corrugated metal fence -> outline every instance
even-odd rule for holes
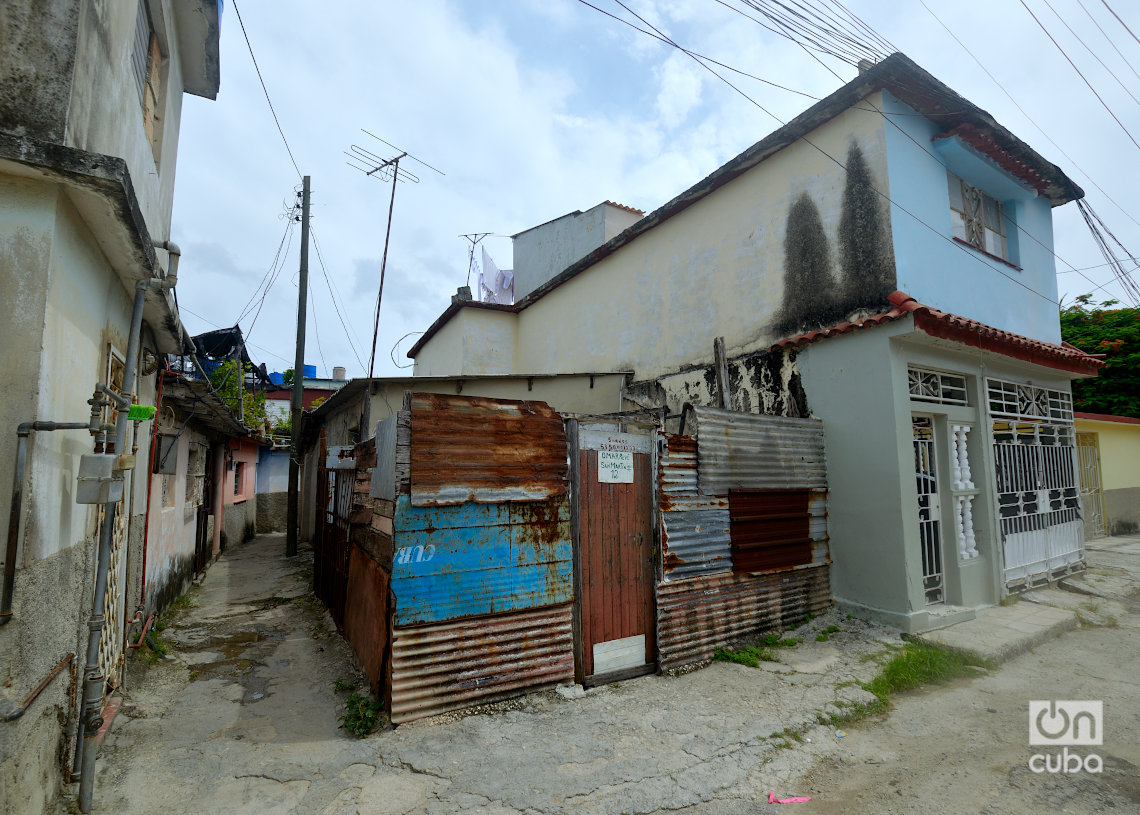
[[[686,405],[682,428],[693,435],[667,435],[662,439],[659,466],[663,553],[662,578],[657,590],[659,659],[662,670],[711,657],[715,649],[769,630],[790,626],[830,605],[826,507],[826,465],[821,421],[756,415]]]

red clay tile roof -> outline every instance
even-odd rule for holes
[[[1097,413],[1083,412],[1078,411],[1073,413],[1075,418],[1084,420],[1136,424],[1140,424],[1140,418]]]
[[[891,309],[856,321],[847,322],[781,340],[771,347],[780,349],[800,346],[829,337],[895,321],[907,316],[913,316],[915,327],[931,336],[954,341],[1039,365],[1078,374],[1095,375],[1104,362],[1067,344],[1056,345],[992,327],[978,321],[945,312],[922,304],[902,291],[895,291],[888,298]]]
[[[613,207],[624,210],[631,213],[639,215],[643,215],[645,214],[644,210],[639,209],[615,202],[611,200],[606,200],[604,203]]]

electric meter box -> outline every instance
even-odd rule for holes
[[[85,454],[80,457],[80,463],[76,499],[78,504],[106,504],[118,502],[123,497],[124,484],[123,479],[115,477],[114,468],[119,456],[112,454]]]

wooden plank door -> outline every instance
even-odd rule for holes
[[[651,672],[656,669],[655,614],[655,548],[653,530],[653,435],[614,432],[590,427],[578,431],[576,479],[579,578],[578,607],[579,622],[578,679],[588,685]]]

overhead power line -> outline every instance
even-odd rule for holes
[[[286,138],[270,97],[263,77],[254,54],[250,40],[240,13],[237,0],[233,0],[234,9],[236,14],[250,55],[262,89],[278,131],[288,153],[291,162],[298,176],[302,175],[292,150]]]
[[[905,214],[919,224],[947,242],[976,262],[984,265],[1016,285],[1056,306],[1060,307],[1060,303],[1047,295],[1031,287],[1005,271],[979,257],[965,247],[952,240],[939,229],[924,221],[917,215],[894,200],[886,193],[876,187],[872,186],[876,194],[899,211]],[[613,1],[642,23],[654,31],[671,45],[686,54],[704,68],[750,102],[782,125],[787,125],[784,121],[727,79],[678,44],[665,34],[627,6],[622,0]],[[801,137],[801,141],[810,146],[845,172],[847,168],[841,161],[808,138]]]
[[[1025,2],[1025,0],[1018,0],[1021,4],[1062,55],[1101,104],[1133,144],[1140,150],[1140,144],[1100,95],[1058,42],[1041,22]]]

